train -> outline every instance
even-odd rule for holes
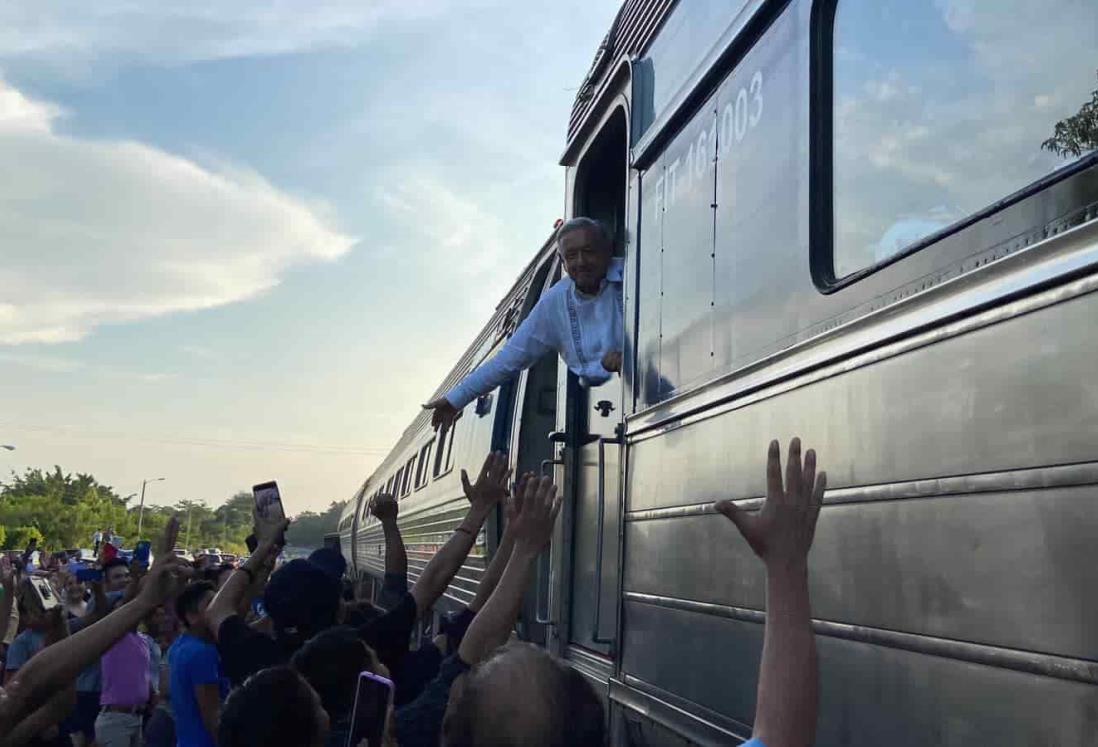
[[[712,503],[725,497],[755,507],[765,492],[764,457],[769,439],[801,436],[830,477],[810,560],[812,614],[820,658],[819,745],[911,747],[982,744],[1016,747],[1098,744],[1098,353],[1098,123],[1089,108],[1097,57],[1098,3],[987,0],[625,0],[597,52],[570,112],[563,155],[566,218],[582,215],[603,221],[625,261],[622,376],[588,389],[553,355],[466,407],[450,431],[436,433],[422,411],[348,503],[332,535],[366,594],[381,585],[385,541],[366,505],[380,491],[397,495],[412,581],[466,512],[459,470],[476,470],[489,450],[507,450],[517,472],[551,473],[565,496],[563,512],[522,610],[515,634],[545,647],[587,677],[604,699],[613,746],[737,744],[750,736],[766,606],[763,568]],[[550,234],[436,391],[436,397],[495,352],[562,272]],[[441,615],[470,601],[502,530],[495,516],[420,633],[432,634]]]

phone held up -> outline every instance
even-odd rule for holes
[[[392,700],[393,682],[389,679],[364,670],[359,677],[352,715],[350,732],[346,747],[358,747],[364,739],[369,747],[381,747],[388,710]]]
[[[102,572],[99,568],[85,567],[77,570],[75,576],[78,581],[83,582],[102,581]]]
[[[257,513],[260,517],[272,519],[285,519],[285,513],[278,487],[275,481],[253,485],[253,494]],[[283,533],[280,544],[285,545],[285,536]]]
[[[151,547],[151,542],[148,540],[140,540],[135,546],[132,558],[135,564],[147,569],[150,563]]]
[[[59,606],[59,602],[47,578],[32,576],[27,579],[29,586],[33,592],[32,596],[41,612],[46,612]]]

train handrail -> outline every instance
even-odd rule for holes
[[[617,435],[613,437],[602,437],[598,439],[597,512],[595,576],[595,588],[594,619],[591,640],[596,643],[611,644],[616,641],[616,633],[608,637],[600,636],[601,621],[602,575],[604,547],[605,512],[605,445],[609,443],[619,445],[623,442],[621,435]]]

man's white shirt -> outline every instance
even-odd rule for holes
[[[522,370],[529,367],[550,350],[558,352],[572,372],[579,376],[583,385],[596,385],[605,382],[612,374],[601,365],[602,358],[607,352],[623,350],[622,282],[623,276],[623,259],[613,258],[597,294],[587,295],[577,290],[572,279],[566,275],[542,297],[499,352],[470,373],[446,394],[446,399],[459,410],[478,397],[489,392]]]

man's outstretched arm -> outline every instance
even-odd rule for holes
[[[385,577],[398,577],[407,580],[408,564],[406,550],[397,522],[399,508],[397,501],[391,494],[381,494],[374,499],[371,506],[371,512],[381,523],[386,543],[385,564]]]
[[[511,337],[495,355],[468,374],[446,394],[424,405],[426,409],[432,410],[432,424],[436,429],[441,426],[449,426],[458,413],[471,401],[493,390],[498,386],[537,361],[540,357],[553,349],[554,334],[549,322],[550,316],[544,307],[544,297],[520,324]]]
[[[506,495],[510,471],[507,466],[507,455],[500,453],[491,453],[486,459],[476,483],[470,484],[466,472],[462,470],[462,480],[466,495],[470,501],[470,508],[465,518],[447,542],[431,559],[411,590],[419,615],[430,609],[445,590],[464,562],[475,542],[481,526],[497,505]]]
[[[814,741],[818,707],[818,666],[814,634],[811,625],[807,572],[807,561],[826,484],[826,473],[816,474],[816,455],[811,449],[807,452],[802,470],[800,441],[796,438],[790,443],[784,487],[782,481],[779,444],[775,440],[770,445],[767,464],[767,498],[757,514],[748,514],[730,501],[717,502],[716,508],[733,522],[765,565],[767,576],[767,611],[753,735],[770,747],[807,747]]]

